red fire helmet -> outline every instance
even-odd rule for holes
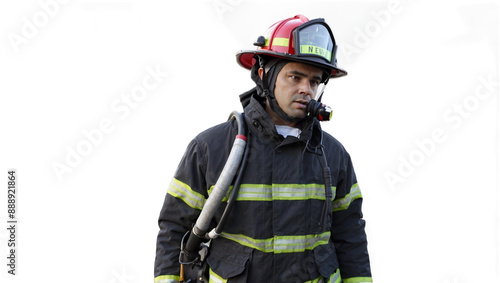
[[[286,59],[315,66],[324,69],[331,71],[331,78],[339,77],[347,75],[347,71],[337,68],[336,59],[336,52],[337,48],[335,40],[330,28],[322,18],[311,20],[301,14],[297,16],[280,21],[274,24],[269,28],[264,36],[259,36],[254,45],[258,46],[256,50],[242,50],[236,54],[237,62],[243,67],[250,70],[256,62],[255,55],[263,55]]]

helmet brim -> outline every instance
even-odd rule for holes
[[[348,75],[346,71],[335,66],[331,64],[326,63],[320,58],[316,58],[311,56],[307,56],[299,57],[287,54],[264,50],[243,50],[236,53],[236,55],[238,64],[242,67],[250,70],[256,62],[254,58],[255,55],[263,55],[275,57],[306,64],[315,66],[322,69],[326,69],[331,70],[330,78],[336,78]]]

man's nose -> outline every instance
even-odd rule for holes
[[[309,81],[308,80],[304,80],[300,83],[299,88],[299,93],[303,95],[313,97],[314,93],[314,91]]]

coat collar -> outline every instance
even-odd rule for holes
[[[262,104],[252,95],[248,104],[244,110],[245,114],[245,118],[249,128],[253,134],[257,134],[267,142],[272,142],[279,143],[283,141],[283,137],[277,133],[275,125],[265,110]],[[317,119],[308,119],[299,123],[298,126],[302,132],[299,138],[290,137],[285,140],[292,139],[296,141],[310,142],[315,141],[317,136],[317,142],[319,143],[321,132],[321,128]]]

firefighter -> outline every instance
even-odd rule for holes
[[[335,138],[321,129],[319,120],[325,117],[311,116],[308,109],[329,79],[348,75],[345,71],[336,66],[336,44],[331,30],[323,19],[310,20],[304,16],[299,15],[276,23],[254,42],[256,50],[238,52],[236,56],[238,64],[251,71],[251,77],[257,86],[239,96],[245,111],[244,117],[248,130],[248,158],[234,205],[219,237],[211,240],[209,255],[204,262],[210,282],[316,282],[349,283],[372,282],[365,230],[365,222],[362,218],[362,197],[349,154]],[[204,131],[191,141],[168,188],[163,207],[160,213],[155,264],[155,282],[177,282],[181,281],[179,258],[182,236],[192,228],[219,176],[229,154],[238,129],[235,121],[228,121]],[[211,227],[216,226],[228,202],[226,196],[215,214]]]

